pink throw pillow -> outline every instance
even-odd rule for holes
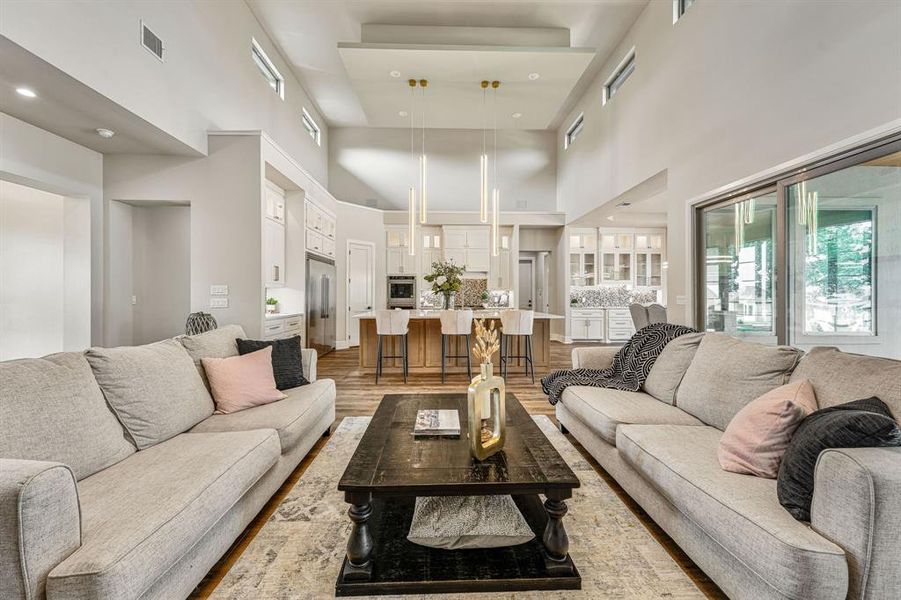
[[[272,346],[248,354],[224,358],[201,358],[202,365],[209,381],[217,412],[226,414],[269,403],[288,397],[276,388],[272,365]]]
[[[807,378],[775,388],[755,399],[740,410],[730,422],[721,439],[718,451],[718,461],[725,471],[776,479],[780,463],[793,434],[804,418],[818,408],[813,388]]]

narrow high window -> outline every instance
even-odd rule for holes
[[[603,97],[603,104],[606,104],[618,91],[635,70],[635,50],[633,47],[626,56],[620,63],[605,83]]]
[[[254,62],[269,85],[283,100],[284,98],[284,79],[273,63],[266,54],[258,42],[252,38],[252,47],[251,51]]]
[[[321,130],[307,110],[304,107],[302,117],[302,122],[305,129],[316,143],[317,145],[321,145]]]
[[[580,114],[567,130],[564,137],[564,149],[568,149],[582,131],[584,122],[584,114]]]
[[[675,24],[695,2],[695,0],[673,0],[673,23]]]

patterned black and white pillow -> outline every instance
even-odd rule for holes
[[[244,355],[272,346],[272,359],[273,373],[278,391],[309,384],[303,372],[301,349],[301,338],[299,335],[280,340],[266,341],[239,339],[235,340],[240,355]]]

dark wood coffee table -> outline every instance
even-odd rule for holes
[[[562,519],[567,511],[565,501],[579,485],[579,480],[513,394],[506,395],[507,436],[504,449],[482,463],[470,458],[465,429],[467,415],[466,394],[405,394],[384,396],[338,485],[350,507],[348,513],[353,525],[344,562],[335,587],[337,596],[388,594],[581,589],[581,578],[568,553],[569,542]],[[511,495],[537,537],[529,543],[503,548],[456,550],[439,550],[414,544],[406,539],[417,496],[442,496]],[[460,438],[416,438],[412,434],[418,409],[458,409],[463,432]],[[543,507],[538,494],[546,497]]]

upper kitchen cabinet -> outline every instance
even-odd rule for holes
[[[386,229],[386,262],[388,275],[416,275],[417,269],[416,256],[411,256],[409,250],[410,240],[408,231],[406,227],[391,227]]]
[[[490,268],[489,231],[488,226],[443,226],[444,259],[453,262],[458,265],[465,265],[467,271],[480,272],[488,272]]]
[[[634,232],[614,231],[602,232],[600,248],[601,252],[601,283],[632,283],[632,269],[634,240]]]
[[[262,233],[263,243],[264,285],[269,288],[276,287],[283,287],[285,283],[285,226],[272,219],[266,217],[263,221],[263,229]]]
[[[266,180],[264,189],[265,211],[265,217],[284,225],[286,212],[285,210],[286,200],[285,198],[286,194],[284,190],[270,181]]]
[[[598,234],[596,229],[588,229],[584,230],[572,229],[569,235],[569,259],[570,285],[590,286],[597,284],[597,266]]]
[[[665,230],[652,230],[635,234],[635,285],[638,287],[663,288],[663,277]]]
[[[335,217],[324,210],[311,201],[307,200],[305,206],[306,251],[334,259],[336,254],[336,246],[335,242],[336,232],[336,222]]]

